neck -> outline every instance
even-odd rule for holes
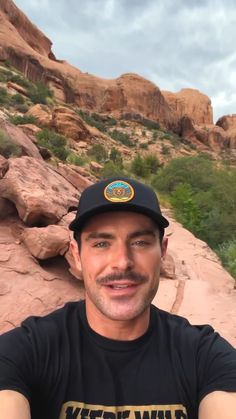
[[[117,320],[111,319],[107,317],[102,313],[98,310],[90,310],[90,301],[85,301],[86,309],[86,314],[88,323],[91,328],[97,333],[109,339],[129,341],[136,339],[142,336],[147,330],[149,325],[150,315],[150,306],[142,313],[134,319],[126,320]]]

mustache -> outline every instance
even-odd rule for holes
[[[113,281],[117,281],[129,279],[135,282],[144,282],[148,280],[147,276],[136,272],[134,271],[126,271],[122,272],[112,273],[104,276],[97,279],[97,283],[98,283],[101,285],[105,285],[110,282]]]

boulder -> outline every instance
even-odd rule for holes
[[[56,225],[48,225],[50,226],[40,228],[36,227],[30,228],[26,228],[23,232],[21,237],[24,243],[28,249],[31,254],[38,259],[42,260],[57,256],[58,255],[64,255],[68,249],[70,240],[70,236],[68,228],[62,226]]]
[[[41,124],[46,127],[49,127],[51,123],[52,119],[52,113],[49,107],[45,105],[40,104],[36,104],[31,107],[30,108],[26,113],[26,115],[30,116],[34,116],[38,121]]]
[[[174,279],[176,278],[175,273],[175,261],[173,256],[169,250],[166,255],[166,256],[162,262],[161,267],[161,277],[172,279]]]
[[[56,172],[42,160],[42,161],[28,157],[23,157],[19,158],[9,158],[9,168],[2,180],[0,180],[0,197],[8,199],[15,204],[20,218],[29,226],[44,226],[55,223],[61,219],[68,211],[70,207],[77,206],[79,195],[78,190],[69,182],[63,177]]]
[[[55,172],[56,171],[64,178],[69,182],[81,193],[86,187],[90,186],[93,182],[80,173],[78,166],[72,165],[67,165],[60,163],[58,163],[57,167],[54,168]],[[96,180],[95,177],[94,180]]]
[[[71,138],[76,141],[85,140],[90,137],[89,131],[86,127],[86,125],[77,113],[71,109],[61,106],[53,108],[52,116],[52,120],[50,126],[57,132],[67,137],[67,138]]]
[[[21,155],[25,155],[30,157],[34,157],[36,159],[42,160],[42,156],[41,156],[39,151],[35,144],[33,143],[31,138],[18,127],[4,120],[0,120],[0,128],[5,131],[9,138],[11,142],[12,143],[18,146],[21,151]]]
[[[53,310],[62,306],[67,302],[81,299],[84,295],[83,283],[70,274],[68,262],[62,256],[58,256],[45,260],[38,261],[28,250],[21,238],[24,226],[20,220],[16,217],[12,217],[0,222],[0,298],[1,302],[0,307],[0,334],[20,324],[24,319],[30,315],[43,315],[48,313]]]
[[[19,93],[20,94],[25,95],[23,96],[28,96],[27,91],[25,88],[15,83],[9,81],[7,84],[8,89],[10,89]]]

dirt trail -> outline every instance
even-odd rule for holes
[[[191,233],[186,230],[178,223],[172,219],[169,213],[165,213],[170,221],[170,226],[167,231],[167,235],[169,238],[169,249],[175,261],[175,267],[176,279],[172,280],[161,279],[159,290],[154,302],[159,307],[188,318],[192,324],[210,324],[236,348],[236,295],[235,282],[231,276],[224,270],[214,252],[205,243],[195,238]]]

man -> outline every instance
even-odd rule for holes
[[[236,419],[236,351],[209,326],[191,326],[186,319],[167,313],[152,306],[151,302],[158,288],[161,260],[165,257],[167,244],[164,232],[169,222],[163,217],[154,190],[134,180],[123,178],[112,178],[100,182],[86,189],[81,196],[77,216],[70,226],[76,240],[70,244],[77,267],[82,270],[85,288],[85,301],[72,303],[42,318],[30,317],[20,327],[1,336],[0,344],[0,419],[79,419],[214,419]]]

